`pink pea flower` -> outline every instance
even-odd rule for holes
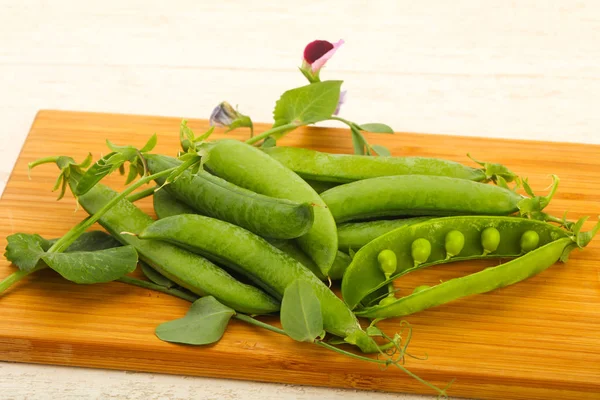
[[[300,69],[307,79],[312,83],[320,81],[319,74],[320,70],[335,53],[344,42],[343,40],[339,40],[337,43],[333,43],[323,40],[315,40],[307,45],[304,50],[302,67]]]

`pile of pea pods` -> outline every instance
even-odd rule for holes
[[[357,317],[376,319],[404,316],[460,298],[513,284],[541,272],[560,260],[565,261],[570,250],[585,247],[599,228],[581,233],[584,220],[573,223],[543,213],[556,189],[558,178],[547,196],[535,196],[527,184],[502,165],[483,162],[478,169],[442,159],[410,157],[378,157],[327,154],[307,149],[287,147],[258,148],[236,140],[220,140],[201,143],[197,150],[203,155],[203,168],[194,172],[187,170],[171,183],[159,177],[153,199],[158,221],[154,220],[129,201],[123,200],[98,220],[119,242],[134,246],[146,267],[200,296],[209,295],[240,313],[256,315],[278,312],[285,289],[297,280],[307,281],[320,301],[324,330],[360,348],[364,352],[376,352],[380,350],[359,324]],[[513,258],[503,264],[432,286],[419,286],[409,295],[397,297],[392,281],[419,268],[456,261],[488,258]],[[118,194],[111,189],[99,183],[78,199],[81,206],[92,215]],[[180,159],[158,154],[143,154],[150,175],[182,166]],[[341,280],[342,300],[330,288],[331,280]],[[521,182],[528,196],[518,194],[510,182]],[[71,185],[77,185],[77,174],[71,174]]]

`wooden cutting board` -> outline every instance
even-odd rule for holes
[[[191,347],[160,342],[152,333],[158,324],[184,315],[189,303],[165,295],[117,283],[88,286],[71,284],[49,270],[32,275],[0,296],[0,360],[130,370],[348,388],[433,394],[429,389],[395,369],[381,370],[375,365],[347,358],[316,346],[295,341],[233,320],[220,343],[204,347]],[[582,252],[575,251],[568,263],[558,265],[522,283],[486,294],[473,296],[405,318],[413,327],[409,351],[416,356],[429,355],[425,361],[408,358],[406,366],[419,376],[441,387],[454,378],[450,396],[502,399],[600,398],[600,236]],[[44,156],[69,155],[80,161],[90,150],[96,159],[108,151],[103,141],[140,146],[155,132],[160,136],[157,151],[172,154],[177,151],[179,118],[170,118],[50,111],[39,112],[0,202],[0,248],[5,248],[7,235],[18,232],[38,233],[47,238],[59,237],[86,215],[70,196],[57,203],[51,189],[58,170],[50,165],[34,169],[30,180],[27,175],[27,163]],[[557,174],[561,179],[560,189],[548,211],[561,216],[565,210],[571,220],[588,214],[595,220],[600,213],[600,146],[401,133],[394,135],[368,134],[369,142],[387,145],[394,155],[415,155],[441,157],[473,165],[465,153],[487,161],[504,163],[521,176],[528,176],[535,191],[543,193],[551,181],[549,174]],[[292,133],[280,143],[339,153],[351,153],[350,132],[340,129],[308,128]],[[406,289],[472,273],[491,263],[477,262],[434,267],[406,276],[397,286]],[[391,320],[381,324],[389,334],[400,328],[400,320]],[[16,269],[1,257],[0,279]],[[207,121],[193,120],[189,125],[199,133],[207,128]],[[239,139],[247,138],[247,132],[240,130],[227,135]],[[152,214],[150,200],[140,201],[140,207]],[[117,175],[108,181],[118,187],[123,179]],[[265,130],[267,125],[257,125],[258,132]],[[223,138],[222,130],[213,136]]]

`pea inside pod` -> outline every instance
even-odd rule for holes
[[[390,302],[358,311],[357,315],[370,318],[384,318],[405,316],[467,296],[486,292],[513,284],[535,275],[550,267],[559,260],[564,260],[570,251],[577,246],[575,237],[566,237],[546,244],[518,258],[495,267],[488,268],[482,271],[459,278],[449,280],[435,286],[416,291],[409,296]]]
[[[351,249],[356,251],[374,239],[400,227],[424,221],[431,217],[416,217],[412,218],[385,220],[380,220],[361,222],[350,222],[337,225],[338,239],[338,246],[341,251],[347,252]]]
[[[521,238],[521,242],[520,240],[521,248],[522,252],[525,253],[533,250],[538,247],[540,240],[539,234],[536,231],[531,230],[524,232]]]
[[[465,242],[465,238],[463,233],[457,230],[453,230],[448,232],[445,237],[445,241],[446,259],[449,259],[460,254],[460,253],[464,247]]]
[[[431,243],[431,252],[426,262],[418,265],[419,268],[451,261],[501,257],[517,257],[522,254],[521,245],[521,237],[527,231],[532,230],[538,233],[540,246],[569,235],[569,232],[545,222],[518,217],[484,216],[461,216],[457,217],[432,218],[426,221],[396,229],[372,241],[360,249],[355,255],[342,280],[342,293],[344,300],[352,309],[362,302],[366,304],[370,301],[386,293],[385,285],[386,279],[384,274],[380,269],[377,256],[382,250],[389,249],[397,255],[397,267],[395,275],[415,268],[415,262],[412,252],[412,244],[416,239],[426,238]],[[447,260],[446,237],[453,230],[459,231],[464,237],[464,245],[459,254]],[[489,227],[495,228],[502,239],[494,252],[485,254],[482,244],[482,232]]]
[[[483,249],[483,254],[484,256],[496,251],[500,243],[501,237],[500,233],[497,228],[491,227],[487,227],[489,228],[484,229],[481,236],[481,242]]]
[[[411,247],[411,255],[413,259],[415,267],[421,264],[426,262],[431,254],[431,244],[428,239],[422,238],[418,238],[412,242]]]

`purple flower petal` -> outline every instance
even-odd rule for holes
[[[339,111],[340,111],[341,107],[345,102],[346,95],[347,91],[345,90],[344,90],[340,92],[338,103],[334,112],[333,115],[338,115]]]

